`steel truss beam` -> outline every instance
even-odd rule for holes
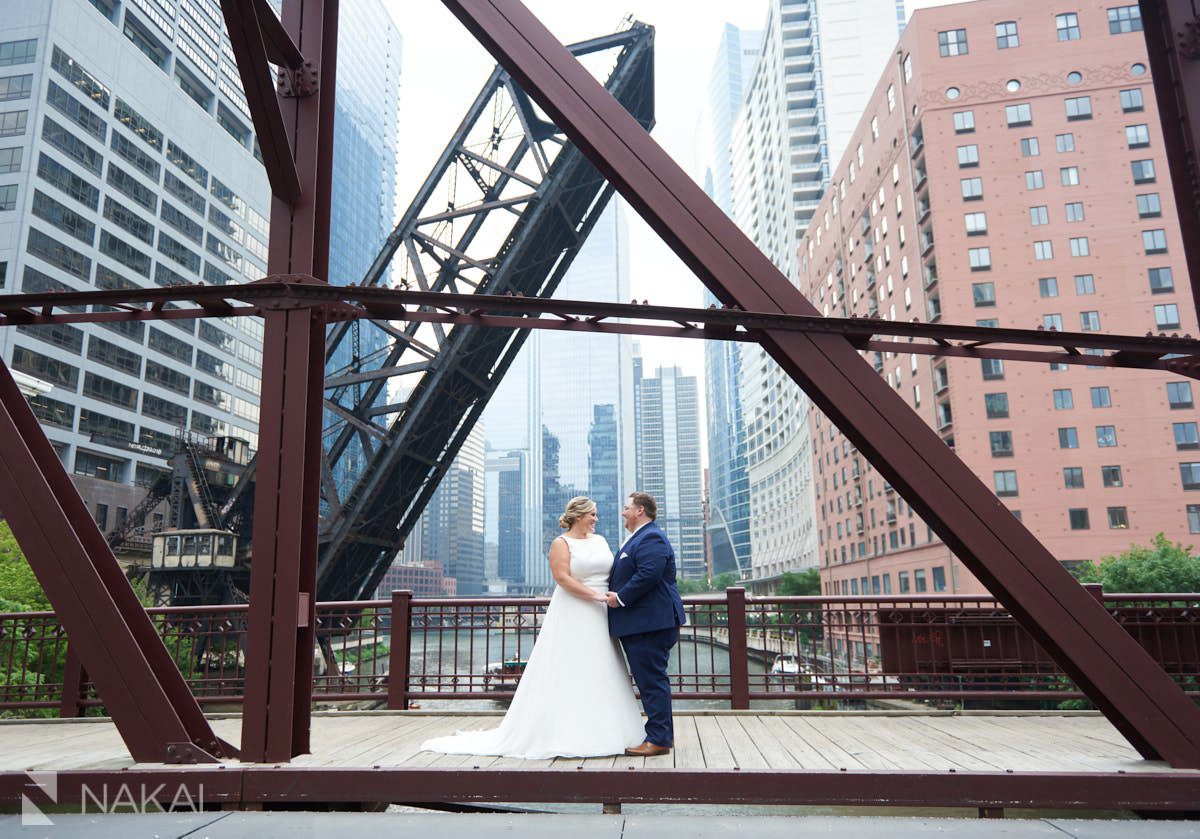
[[[1078,583],[932,430],[860,357],[854,346],[842,336],[767,330],[763,330],[761,344],[988,588],[999,598],[1143,756],[1183,767],[1200,767],[1200,709]],[[751,310],[818,316],[816,310],[658,145],[606,95],[585,70],[518,0],[443,0],[449,8],[596,165],[721,302]]]
[[[319,285],[298,282],[292,277],[268,277],[262,282],[244,286],[203,286],[0,296],[0,325],[130,321],[167,317],[188,318],[262,316],[279,307],[325,307],[330,322],[370,317],[377,325],[395,322],[644,335],[757,343],[762,329],[844,335],[858,350],[1158,370],[1200,379],[1200,341],[1187,336],[1134,336],[919,323],[862,318],[837,318],[710,308],[704,309],[524,297]],[[413,338],[404,341],[426,360],[325,379],[327,389],[426,369],[434,352]],[[375,437],[383,437],[386,430],[327,400],[326,409],[338,411]],[[161,309],[165,302],[193,304],[196,308]],[[371,407],[376,414],[395,412],[397,405]],[[214,301],[229,304],[217,313]],[[90,304],[96,311],[74,311]]]
[[[237,755],[237,750],[217,738],[118,564],[115,557],[6,366],[0,360],[0,506],[29,563],[68,634],[72,647],[92,679],[132,756],[139,762],[214,762],[218,757]]]
[[[324,370],[325,319],[323,309],[277,307],[265,315],[259,448],[255,471],[254,524],[241,757],[250,761],[286,760],[309,749],[316,592],[317,529],[321,470],[321,399]],[[222,0],[226,23],[264,154],[264,164],[273,189],[268,267],[271,274],[301,274],[317,285],[328,277],[337,41],[338,0],[284,0],[281,19],[276,19],[264,0]],[[282,74],[278,95],[264,83],[268,60],[285,62],[292,72]],[[229,313],[231,305],[212,307]]]
[[[1149,61],[1163,133],[1166,157],[1168,161],[1194,303],[1200,308],[1200,16],[1193,0],[1142,0],[1139,4],[1143,21]]]

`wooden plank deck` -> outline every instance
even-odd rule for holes
[[[424,739],[467,729],[490,728],[500,723],[498,714],[414,712],[344,712],[313,715],[312,754],[297,757],[291,767],[489,768],[544,769],[568,771],[627,769],[827,771],[1140,773],[1178,771],[1161,762],[1143,760],[1101,715],[1084,713],[818,712],[680,712],[676,714],[676,748],[669,755],[653,758],[611,757],[528,761],[492,756],[442,755],[419,750]],[[161,765],[134,764],[112,724],[105,720],[0,721],[0,771],[113,769]],[[227,717],[213,719],[215,733],[237,744],[241,720]]]

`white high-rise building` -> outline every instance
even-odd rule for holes
[[[818,5],[810,0],[771,0],[760,54],[733,128],[733,218],[794,285],[798,277],[798,245],[829,182],[830,162],[840,158],[884,64],[890,56],[898,32],[896,0],[836,0]],[[817,538],[808,417],[809,401],[789,377],[756,344],[742,346],[740,390],[750,491],[750,548],[753,578],[763,580],[817,564]]]
[[[167,286],[187,283],[230,284],[257,280],[266,273],[270,196],[265,172],[254,154],[253,129],[216,0],[165,0],[156,3],[103,0],[48,0],[5,4],[0,19],[0,288],[9,293]],[[30,400],[47,434],[102,528],[117,527],[165,464],[177,429],[257,441],[262,327],[256,318],[47,326],[0,329],[0,352],[11,368],[36,376],[54,387]]]

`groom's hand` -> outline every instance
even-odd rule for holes
[[[605,601],[610,608],[617,608],[621,605],[619,601],[616,593],[612,591],[608,591],[605,595]]]

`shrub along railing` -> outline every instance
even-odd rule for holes
[[[714,700],[745,709],[755,700],[801,700],[826,705],[851,701],[908,699],[977,704],[1025,702],[1053,703],[1082,699],[1082,694],[1003,607],[989,596],[751,597],[738,587],[725,592],[684,598],[688,618],[669,668],[676,700]],[[315,702],[375,702],[397,710],[430,700],[503,699],[511,697],[536,639],[548,598],[413,598],[409,592],[394,592],[389,600],[318,604],[314,675]],[[101,705],[53,612],[0,613],[0,714],[77,716]],[[200,703],[211,706],[240,704],[243,694],[247,606],[152,608],[148,612]],[[1184,690],[1200,699],[1200,594],[1104,594],[1092,587],[1112,615],[1153,655]]]

